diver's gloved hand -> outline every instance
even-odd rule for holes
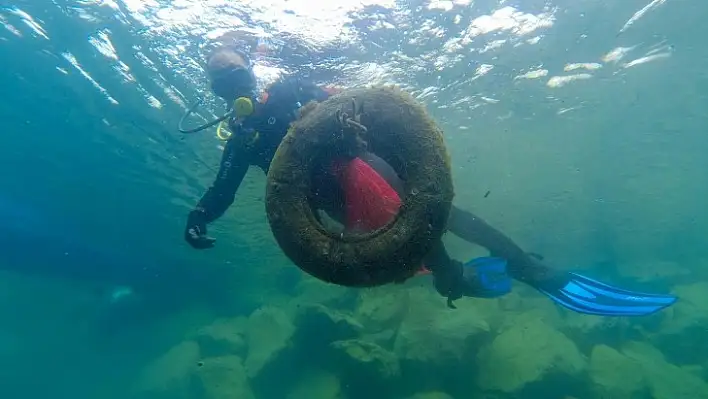
[[[447,276],[435,276],[435,286],[440,294],[447,297],[448,308],[456,308],[452,302],[463,296],[481,298],[493,298],[503,296],[511,291],[511,279],[506,271],[507,262],[503,259],[495,257],[481,257],[472,260],[465,264],[453,260],[454,266],[446,269],[450,271]]]
[[[207,236],[206,217],[204,211],[197,209],[190,212],[184,234],[186,240],[194,249],[204,249],[213,247],[216,240],[214,238]]]
[[[433,281],[436,291],[442,296],[447,298],[447,305],[451,308],[456,308],[451,302],[462,297],[464,290],[463,266],[461,262],[454,260],[452,260],[450,264],[440,270],[433,273]]]

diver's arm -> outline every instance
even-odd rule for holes
[[[289,103],[294,100],[294,102],[299,102],[304,105],[312,101],[321,102],[327,99],[331,96],[338,93],[340,90],[333,87],[327,87],[318,85],[306,79],[292,76],[284,79],[276,83],[268,90],[269,94],[269,98],[278,98],[284,103]]]
[[[488,224],[480,218],[467,211],[461,209],[453,205],[448,224],[448,230],[459,237],[469,242],[473,242],[486,248],[492,256],[500,257],[506,259],[508,263],[508,273],[516,280],[527,282],[534,282],[545,279],[553,274],[551,270],[541,263],[537,261],[504,234]]]
[[[672,295],[650,294],[630,291],[624,288],[618,287],[572,272],[550,268],[541,261],[538,256],[525,253],[510,239],[474,215],[453,206],[449,226],[449,230],[463,239],[477,243],[489,249],[492,255],[507,260],[506,273],[515,279],[528,284],[550,298],[554,302],[573,311],[586,314],[616,317],[649,315],[674,304],[678,298]],[[479,297],[496,297],[506,294],[511,288],[511,283],[504,283],[500,271],[489,268],[485,271],[471,267],[464,267],[462,296]],[[450,291],[441,294],[448,296],[448,306],[455,306],[450,302],[457,298],[460,292]],[[491,271],[491,280],[483,275]],[[485,295],[485,291],[493,295]]]
[[[303,105],[311,101],[321,102],[326,100],[332,95],[337,93],[337,89],[321,86],[309,81],[301,79],[298,79],[292,82],[298,87],[298,96]]]
[[[235,195],[248,169],[248,163],[243,149],[236,140],[227,140],[222,157],[219,170],[213,185],[208,189],[199,202],[195,210],[204,214],[206,224],[210,223],[222,216],[235,199]]]

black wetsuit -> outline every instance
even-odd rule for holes
[[[205,213],[207,223],[214,221],[222,215],[234,201],[235,195],[250,165],[257,166],[267,174],[272,159],[290,124],[296,119],[300,107],[311,101],[319,102],[328,98],[330,94],[319,86],[293,78],[276,82],[268,88],[266,102],[257,104],[254,113],[237,125],[235,120],[229,120],[230,130],[235,132],[225,145],[219,171],[214,182],[201,199],[197,207]],[[344,202],[341,187],[333,174],[327,173],[317,173],[316,178],[317,195],[312,198],[318,202],[312,204],[315,208],[323,210],[336,220],[341,220]]]
[[[220,217],[234,201],[235,195],[250,165],[257,166],[267,173],[275,152],[291,123],[296,119],[299,107],[311,101],[322,101],[330,97],[327,91],[313,84],[292,78],[274,83],[267,91],[267,101],[257,106],[255,112],[238,125],[230,121],[232,136],[226,143],[219,171],[214,183],[207,191],[195,209],[204,215],[205,223],[209,223]],[[519,280],[530,282],[543,277],[547,269],[531,258],[507,237],[472,214],[453,206],[448,230],[463,239],[485,247],[494,255],[507,259],[511,276]],[[436,288],[442,295],[456,299],[463,295],[474,296],[459,285],[463,274],[462,263],[451,260],[441,240],[427,256],[424,263],[434,274]],[[341,189],[333,174],[319,173],[317,203],[312,205],[327,212],[335,220],[342,220],[343,203]],[[400,193],[401,182],[393,169],[381,159],[371,154],[360,157],[369,164]]]

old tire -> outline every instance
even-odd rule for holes
[[[347,90],[309,109],[292,126],[277,150],[268,172],[266,194],[266,211],[274,237],[286,255],[302,270],[324,281],[344,286],[359,287],[377,286],[403,280],[413,275],[420,265],[423,258],[445,231],[453,197],[453,187],[449,160],[442,133],[423,107],[408,94],[396,88],[374,87]],[[387,161],[404,179],[404,194],[399,212],[393,220],[381,228],[366,234],[342,235],[326,230],[318,221],[309,201],[312,191],[312,172],[324,158],[331,158],[342,152],[342,124],[336,119],[337,110],[352,110],[353,99],[361,107],[360,122],[368,129],[359,136],[367,143],[367,149]]]

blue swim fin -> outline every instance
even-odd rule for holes
[[[465,295],[480,298],[493,298],[502,296],[510,292],[512,287],[512,281],[506,271],[507,262],[505,259],[494,257],[480,257],[472,260],[465,264],[463,268],[468,268],[475,269],[468,275],[472,276],[473,281],[470,281],[470,292]]]
[[[642,316],[651,314],[674,304],[677,298],[671,295],[651,294],[635,292],[612,286],[576,273],[569,273],[564,277],[567,281],[552,281],[554,287],[534,284],[537,289],[549,297],[555,302],[573,311],[586,314],[608,316]]]

